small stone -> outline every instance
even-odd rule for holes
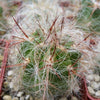
[[[29,100],[33,100],[33,97],[31,95]]]
[[[98,82],[100,81],[100,76],[99,75],[95,75],[94,78],[95,81]]]
[[[10,82],[9,87],[12,89],[14,86],[13,82]]]
[[[24,97],[20,97],[20,100],[24,100]]]
[[[87,77],[87,80],[91,81],[94,80],[94,75],[90,74],[92,75],[87,75],[86,79]]]
[[[95,92],[92,87],[89,86],[88,89],[89,93],[93,95],[95,94]]]
[[[7,88],[9,83],[6,81],[5,81],[3,85],[4,85],[5,88]]]
[[[78,100],[77,97],[73,96],[71,100]]]
[[[9,76],[13,75],[13,71],[11,70],[9,71],[8,72],[8,76]]]
[[[14,98],[11,100],[20,100],[16,97],[12,97]]]
[[[35,100],[43,100],[43,97],[39,98],[35,98]],[[34,99],[29,99],[32,100]]]
[[[30,96],[31,95],[26,95],[25,100],[29,100]]]
[[[3,100],[11,100],[11,96],[7,95],[6,94],[3,98]]]
[[[21,97],[24,93],[25,92],[18,92],[17,97]]]
[[[92,82],[91,85],[92,88],[96,90],[100,89],[99,88],[99,84],[95,82]]]
[[[63,97],[58,100],[67,100],[67,98],[65,97]]]
[[[100,97],[100,90],[96,92],[95,95],[96,97]]]
[[[11,81],[12,79],[11,75],[10,77],[9,75],[7,78],[8,81]]]

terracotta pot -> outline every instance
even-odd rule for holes
[[[3,85],[4,79],[6,68],[6,66],[8,55],[9,42],[5,40],[1,39],[0,38],[0,42],[4,43],[2,42],[4,42],[5,46],[2,48],[4,48],[4,52],[3,56],[4,56],[1,67],[0,78],[0,100],[1,100],[2,87]]]
[[[81,79],[81,83],[80,88],[81,88],[80,92],[82,93],[82,100],[100,100],[100,98],[95,98],[90,95],[87,88],[86,79],[84,75]]]

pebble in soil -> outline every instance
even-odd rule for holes
[[[3,100],[34,100],[32,96],[28,94],[26,94],[22,91],[13,91],[14,85],[12,81],[11,82],[14,72],[13,70],[9,70],[6,74],[4,84],[3,83],[4,91],[2,97]],[[9,90],[8,92],[6,91]]]
[[[95,74],[90,74],[86,76],[87,81],[88,91],[90,94],[92,96],[96,98],[100,98],[100,78],[99,74],[93,73]]]
[[[3,98],[3,100],[34,100],[34,98],[30,95],[26,96],[28,95],[24,96],[26,95],[22,96],[19,96],[21,97],[15,96],[16,97],[9,95],[4,95]],[[19,95],[19,94],[18,93],[18,95]]]

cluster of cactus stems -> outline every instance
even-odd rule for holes
[[[15,17],[13,17],[14,22],[20,30],[21,31],[23,35],[19,37],[17,35],[13,36],[18,42],[15,42],[11,44],[11,46],[15,46],[17,48],[18,46],[17,63],[18,64],[13,65],[9,65],[6,67],[12,67],[16,66],[18,69],[22,71],[21,78],[21,85],[23,86],[24,90],[37,96],[40,97],[42,96],[44,100],[54,96],[64,95],[64,94],[68,93],[69,88],[73,87],[74,83],[80,75],[81,72],[85,72],[89,69],[87,67],[94,66],[94,65],[92,61],[94,61],[93,58],[94,56],[90,54],[96,53],[93,51],[95,43],[91,38],[96,37],[94,34],[100,34],[100,27],[99,29],[100,23],[100,11],[99,7],[96,7],[93,1],[91,0],[80,0],[81,4],[81,6],[75,16],[70,16],[66,17],[66,13],[64,16],[66,5],[68,6],[66,7],[72,6],[69,4],[63,5],[64,2],[59,4],[62,6],[63,11],[62,15],[56,14],[55,18],[54,15],[52,20],[48,17],[52,17],[52,16],[47,16],[46,20],[43,20],[45,25],[41,24],[42,17],[46,17],[44,16],[40,16],[43,14],[37,12],[36,16],[35,14],[34,16],[36,24],[39,27],[35,27],[34,32],[27,34],[21,26],[17,21]],[[91,6],[94,4],[94,8]],[[73,86],[70,85],[70,83],[73,84]],[[71,92],[75,90],[71,89]],[[46,23],[48,23],[47,26],[46,25],[45,27]],[[73,25],[69,27],[68,25]],[[63,7],[64,5],[65,7],[64,9]],[[70,22],[67,21],[70,20]]]

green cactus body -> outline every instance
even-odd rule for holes
[[[81,7],[82,6],[79,12],[77,17],[77,21],[78,25],[81,25],[79,27],[84,30],[88,32],[91,32],[89,31],[93,32],[93,30],[99,34],[100,30],[99,26],[100,28],[100,8],[97,8],[93,6],[93,2],[90,0],[82,0],[81,4],[82,3]]]
[[[26,90],[28,90],[28,92],[35,93],[35,95],[41,96],[44,95],[47,97],[49,96],[62,95],[68,90],[68,82],[70,75],[69,76],[69,71],[71,71],[71,67],[73,71],[74,67],[75,69],[75,73],[77,70],[77,66],[78,68],[79,63],[77,60],[80,58],[81,54],[77,51],[70,52],[70,50],[68,50],[73,44],[73,42],[71,41],[68,42],[64,44],[65,43],[59,43],[59,46],[57,43],[56,37],[54,37],[54,41],[44,42],[46,39],[41,32],[42,31],[35,31],[37,32],[33,33],[32,38],[34,38],[34,39],[31,44],[29,41],[25,41],[25,42],[21,44],[21,52],[24,57],[30,59],[30,63],[28,63],[24,71],[23,78],[23,84]],[[68,69],[67,67],[69,67],[69,70]],[[72,73],[73,75],[75,74],[73,73]]]

